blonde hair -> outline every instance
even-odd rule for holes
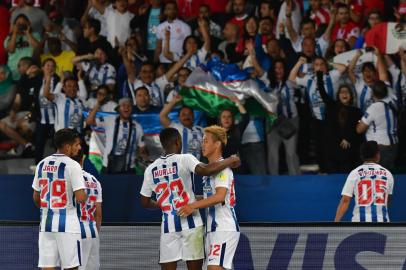
[[[217,125],[211,125],[213,126],[206,127],[204,130],[205,133],[209,133],[213,135],[213,139],[216,141],[220,141],[222,143],[223,147],[227,144],[227,130]]]

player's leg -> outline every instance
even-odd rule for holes
[[[162,263],[160,264],[161,266],[161,270],[176,270],[177,268],[177,262],[170,262],[166,263]]]
[[[68,233],[64,232],[62,233],[57,233],[57,242],[59,254],[61,262],[61,269],[72,270],[77,270],[81,264],[82,258],[82,253],[81,234]]]
[[[204,254],[204,242],[203,237],[204,233],[203,226],[199,226],[199,227],[183,231],[182,232],[182,258],[187,264],[188,270],[200,270],[202,269]]]
[[[171,233],[162,233],[160,239],[159,262],[162,270],[176,270],[177,266],[177,261],[182,260],[182,237],[181,232],[173,232]]]
[[[186,262],[188,270],[201,270],[203,265],[203,259],[199,259],[201,260],[194,260],[192,261],[190,260]]]
[[[81,262],[81,266],[78,268],[81,270],[87,269],[87,267],[91,251],[92,247],[92,243],[91,238],[87,239],[88,238],[85,238],[81,240],[82,253]]]
[[[86,264],[86,267],[82,269],[91,270],[98,270],[100,267],[99,247],[99,238],[91,238],[93,239],[89,239],[91,243],[91,248],[89,252]],[[81,270],[83,266],[83,265],[78,269]],[[85,247],[83,247],[83,251],[85,251]]]
[[[60,263],[56,240],[54,236],[55,233],[49,232],[40,232],[39,235],[39,239],[38,243],[39,249],[39,256],[38,267],[44,270],[53,270],[60,265]]]
[[[208,255],[207,260],[208,270],[232,269],[232,264],[234,255],[239,241],[240,233],[238,232],[211,232],[207,234],[206,241],[207,253]]]

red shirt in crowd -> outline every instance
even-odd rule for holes
[[[316,25],[319,26],[322,24],[328,24],[330,20],[330,14],[328,10],[324,8],[321,8],[315,12],[312,11],[310,15],[310,17],[314,22],[315,20]]]
[[[3,44],[8,34],[10,27],[9,20],[10,22],[10,15],[9,10],[5,7],[1,5],[0,6],[0,45],[1,43],[0,50],[0,64],[6,64],[7,58],[6,59],[7,54],[4,48]]]
[[[228,0],[203,0],[203,3],[209,6],[211,11],[211,13],[225,13]]]
[[[360,29],[357,24],[351,21],[346,24],[347,25],[341,26],[338,22],[334,27],[332,33],[332,38],[333,42],[337,39],[343,39],[347,41],[352,37],[353,37],[357,38],[360,34]]]
[[[203,4],[203,0],[177,0],[178,11],[178,15],[183,18],[192,17],[197,17],[199,13],[199,9],[202,4]]]

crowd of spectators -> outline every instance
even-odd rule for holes
[[[274,114],[277,119],[272,126],[264,118],[251,116],[244,106],[244,102],[234,98],[235,108],[224,109],[216,119],[207,118],[207,123],[217,123],[228,130],[229,141],[224,155],[240,154],[243,163],[238,173],[255,174],[301,174],[300,165],[316,163],[321,173],[347,173],[359,163],[359,146],[364,139],[377,141],[380,147],[383,165],[390,169],[397,165],[405,165],[406,130],[404,120],[404,104],[406,96],[406,55],[402,46],[396,54],[386,55],[375,47],[367,48],[375,57],[376,61],[357,64],[362,56],[362,50],[356,50],[347,65],[332,62],[335,56],[362,47],[362,39],[370,29],[381,22],[393,21],[401,24],[406,22],[406,2],[392,0],[214,0],[13,0],[0,3],[0,69],[0,134],[1,148],[10,156],[35,157],[36,164],[43,158],[45,145],[55,131],[67,127],[75,129],[82,134],[85,144],[97,139],[105,148],[101,150],[104,171],[108,173],[133,173],[138,162],[148,162],[160,154],[155,140],[145,136],[142,124],[132,119],[131,114],[157,114],[163,127],[175,127],[182,136],[183,151],[201,158],[202,127],[194,124],[194,110],[182,105],[182,97],[179,92],[189,76],[198,66],[215,57],[226,63],[238,65],[241,69],[251,67],[251,78],[264,85],[267,93],[277,96],[279,103]],[[179,111],[176,122],[168,116],[173,109]]]

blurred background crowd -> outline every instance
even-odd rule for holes
[[[404,105],[406,94],[406,55],[401,44],[394,51],[386,48],[386,31],[392,22],[402,39],[403,25],[406,21],[406,2],[386,0],[174,0],[2,0],[0,8],[0,158],[17,160],[28,158],[36,165],[52,147],[51,139],[54,132],[65,127],[73,128],[82,134],[89,165],[97,172],[112,173],[140,173],[150,161],[162,154],[157,135],[162,127],[176,127],[182,136],[183,152],[192,154],[201,159],[201,145],[204,125],[217,123],[227,129],[229,137],[224,155],[240,154],[242,161],[241,174],[283,174],[296,175],[309,171],[324,173],[347,173],[359,164],[359,146],[365,139],[378,141],[384,167],[401,171],[405,169],[406,120]],[[231,97],[232,107],[221,109],[216,117],[206,115],[205,111],[184,104],[181,89],[188,86],[188,76],[213,59],[249,72],[250,78],[262,86],[261,91],[278,99],[276,109],[269,113],[274,120],[252,115],[243,100]],[[380,28],[381,41],[370,38]]]

